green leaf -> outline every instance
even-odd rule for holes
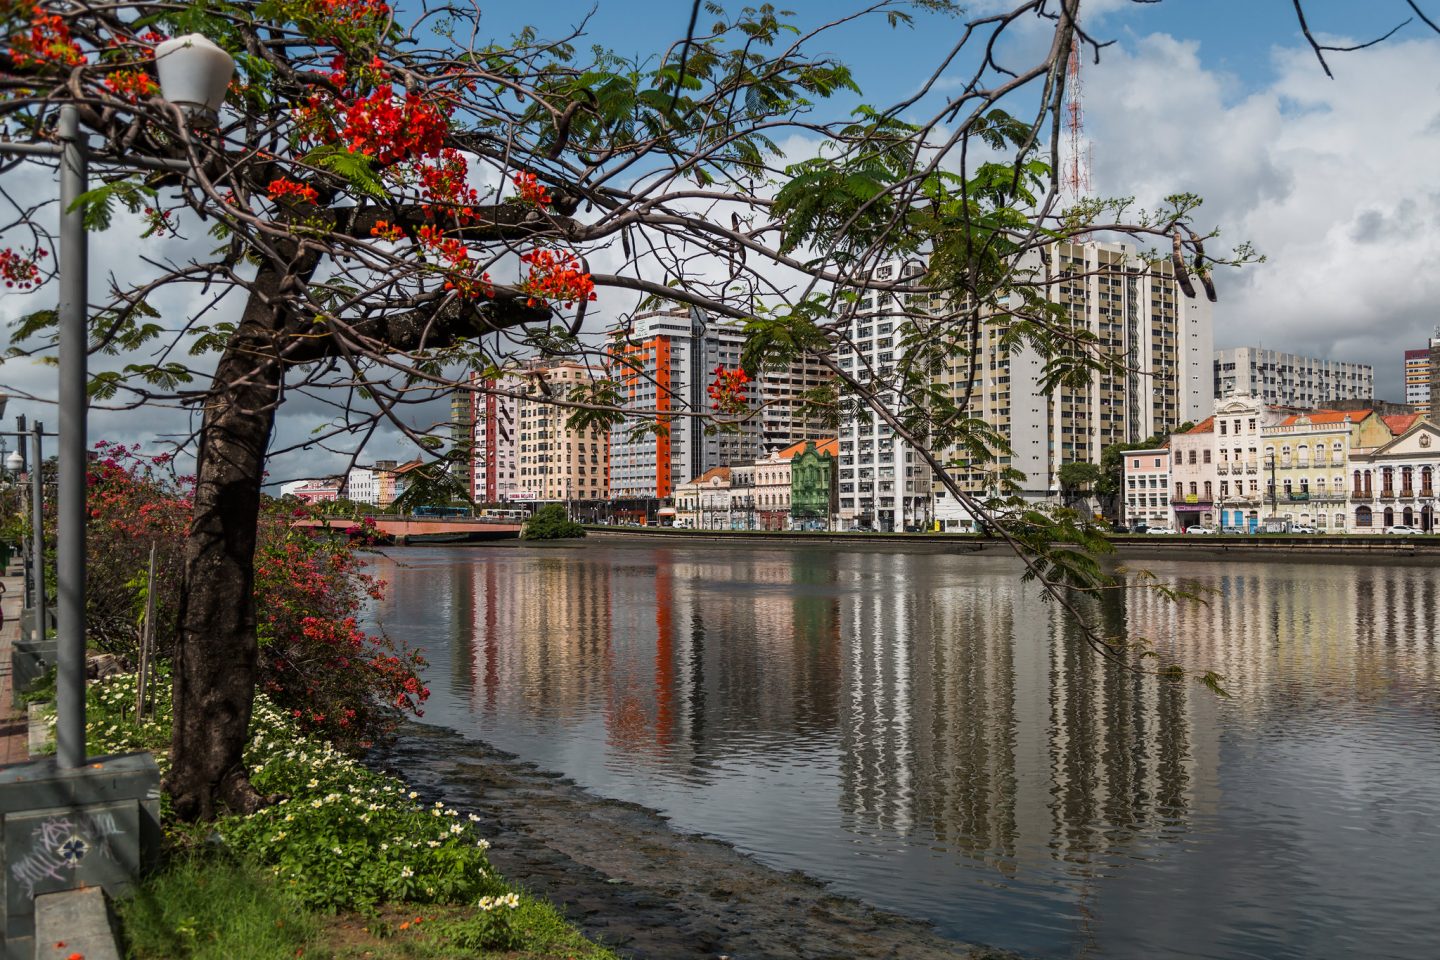
[[[355,153],[337,144],[327,144],[310,151],[301,158],[303,163],[334,174],[344,180],[356,190],[377,199],[387,199],[388,193],[374,170],[371,158],[362,154]]]

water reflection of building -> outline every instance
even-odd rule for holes
[[[842,599],[841,634],[846,656],[846,694],[842,728],[842,803],[859,830],[929,831],[937,841],[1010,873],[1026,860],[1087,856],[1114,841],[1116,833],[1151,834],[1169,830],[1194,802],[1195,727],[1188,688],[1146,675],[1119,671],[1088,649],[1063,615],[1010,577],[969,578],[936,569],[935,557],[873,553],[860,558],[859,580],[872,586]]]

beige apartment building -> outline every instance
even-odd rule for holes
[[[1050,246],[1043,258],[1034,253],[1021,263],[1019,275],[1027,280],[1078,329],[1092,336],[1095,350],[1117,362],[1113,368],[1093,376],[1087,384],[1041,392],[1045,361],[1034,350],[1008,342],[1006,323],[989,318],[980,324],[972,340],[973,357],[954,357],[939,374],[950,395],[964,402],[968,414],[997,430],[1012,449],[989,468],[966,470],[964,451],[947,451],[946,459],[962,486],[976,492],[987,490],[988,474],[1008,467],[1024,475],[1018,490],[1028,501],[1047,501],[1059,493],[1059,468],[1068,462],[1100,462],[1102,450],[1115,443],[1140,441],[1206,417],[1214,404],[1212,310],[1205,296],[1186,297],[1167,258],[1151,263],[1129,243],[1069,242]],[[944,530],[968,530],[975,520],[936,483],[935,519]],[[1018,295],[1011,295],[1012,309],[1022,307]],[[842,480],[846,453],[842,443]]]
[[[516,413],[518,439],[516,499],[546,502],[607,499],[609,495],[609,434],[606,428],[574,429],[568,425],[574,408],[546,401],[564,400],[578,384],[591,379],[592,371],[585,365],[571,361],[535,361],[523,367],[519,373],[524,383],[525,396],[519,400]]]

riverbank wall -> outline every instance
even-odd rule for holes
[[[1356,535],[1288,535],[1270,534],[1178,535],[1169,536],[1124,534],[1108,537],[1120,556],[1222,557],[1227,556],[1313,557],[1432,558],[1440,562],[1440,536]],[[593,537],[662,540],[689,542],[768,542],[788,544],[866,544],[892,547],[912,544],[941,545],[960,551],[987,552],[1008,552],[1010,548],[1002,539],[968,534],[823,532],[731,530],[697,530],[656,527],[614,527],[586,526],[587,534]]]

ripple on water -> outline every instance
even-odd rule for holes
[[[1162,656],[1223,674],[1231,698],[1106,668],[1051,606],[1019,587],[1012,562],[926,550],[742,548],[608,543],[561,550],[407,551],[379,573],[393,588],[375,612],[394,635],[427,639],[433,698],[427,718],[516,753],[602,794],[659,808],[678,826],[724,838],[777,867],[804,870],[882,906],[927,917],[955,936],[1045,956],[1312,957],[1433,955],[1433,905],[1440,894],[1440,821],[1429,814],[1440,780],[1436,623],[1440,589],[1426,568],[1346,564],[1156,563],[1150,568],[1163,582],[1195,581],[1216,591],[1205,607],[1177,608],[1141,591],[1108,601],[1094,612],[1106,628],[1152,639]]]

